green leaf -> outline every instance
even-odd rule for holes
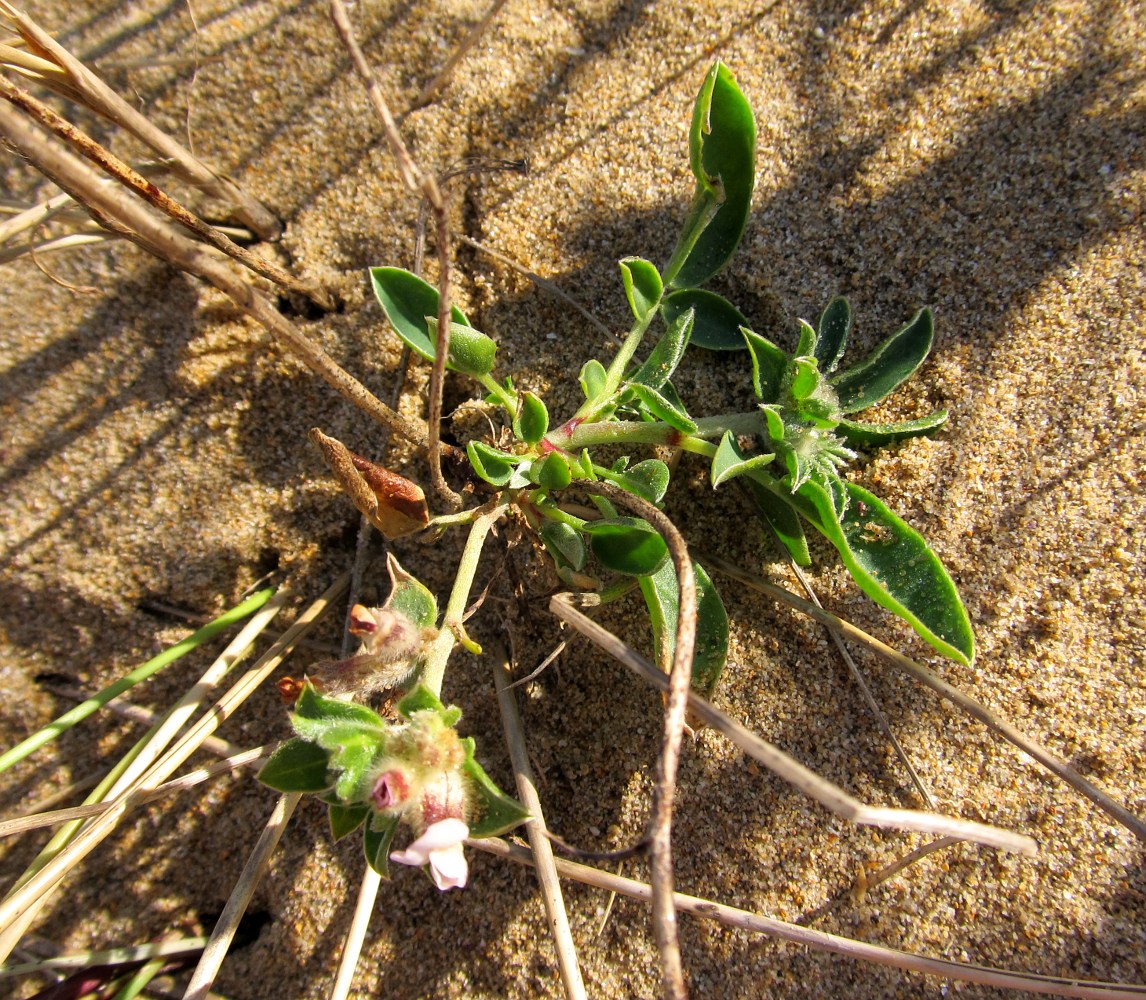
[[[579,381],[586,400],[591,401],[600,397],[605,390],[607,382],[607,372],[603,365],[597,359],[591,359],[583,365],[579,377]]]
[[[842,419],[838,423],[834,430],[846,439],[849,444],[856,447],[876,447],[918,436],[928,434],[942,426],[948,418],[948,411],[942,410],[924,417],[888,424],[873,424]]]
[[[710,470],[711,481],[714,488],[726,481],[769,464],[776,458],[773,453],[761,453],[745,457],[740,451],[736,443],[735,437],[730,430],[726,430],[713,457]]]
[[[471,441],[467,446],[467,455],[475,472],[480,478],[494,486],[503,486],[510,482],[520,457],[497,450],[479,441]]]
[[[386,726],[379,715],[365,706],[333,698],[328,698],[318,694],[312,685],[306,684],[295,704],[295,710],[291,717],[292,724],[299,735],[317,742],[319,734],[327,729],[347,726],[357,729],[373,732],[383,732]]]
[[[612,517],[586,523],[584,531],[590,538],[590,546],[596,558],[608,569],[627,575],[641,576],[654,572],[668,556],[668,547],[661,535],[644,520],[628,517]]]
[[[739,329],[748,322],[746,318],[729,302],[721,296],[709,291],[687,288],[667,294],[661,304],[661,311],[666,323],[671,324],[690,309],[695,312],[689,343],[712,350],[735,351],[744,350],[744,342]]]
[[[401,566],[392,553],[387,553],[387,567],[391,581],[391,591],[384,607],[402,614],[420,628],[433,628],[437,619],[437,606],[435,597],[429,589]]]
[[[545,547],[560,565],[565,565],[576,571],[580,571],[585,564],[586,550],[581,535],[572,526],[562,522],[545,521],[539,529],[540,536]]]
[[[396,707],[399,714],[408,719],[416,712],[423,711],[433,711],[444,717],[449,713],[439,698],[423,685],[419,684],[415,689],[401,699]]]
[[[668,466],[662,461],[655,459],[649,459],[627,469],[621,475],[602,477],[608,478],[617,485],[629,492],[641,497],[654,505],[660,503],[668,488],[670,477]]]
[[[493,339],[467,325],[451,321],[450,328],[451,338],[449,348],[447,368],[479,379],[492,371],[495,362],[497,346]],[[429,315],[426,320],[427,332],[431,342],[436,348],[437,336],[437,319]]]
[[[788,355],[771,341],[742,326],[739,331],[751,355],[753,370],[753,388],[756,398],[770,404],[778,402],[781,389],[788,361]]]
[[[433,360],[435,353],[435,340],[431,337],[426,317],[438,317],[439,291],[411,272],[394,267],[374,267],[369,270],[373,290],[391,325],[405,343],[423,358]],[[453,322],[468,326],[469,320],[459,308],[451,307],[451,315]]]
[[[842,481],[849,501],[841,517],[836,511],[837,503],[821,483],[811,479],[801,487],[799,498],[808,502],[800,510],[836,546],[847,569],[864,592],[882,606],[904,619],[939,652],[968,666],[974,655],[974,639],[968,617],[951,577],[921,535],[886,507],[880,499],[853,483]]]
[[[691,682],[693,689],[707,696],[711,695],[726,662],[729,638],[729,622],[724,605],[710,577],[700,564],[692,562],[697,592],[697,629]],[[639,583],[649,611],[657,663],[666,673],[670,670],[675,649],[675,635],[679,614],[679,587],[674,564],[669,559],[653,574],[641,577]]]
[[[364,851],[367,862],[374,871],[384,878],[389,878],[389,851],[399,823],[399,817],[374,813],[370,817],[364,832]]]
[[[642,384],[654,390],[661,390],[671,377],[682,357],[691,335],[695,315],[693,310],[689,309],[677,315],[674,321],[668,324],[666,331],[658,341],[646,360],[628,381]]]
[[[833,299],[824,310],[819,321],[814,353],[819,362],[820,370],[827,375],[835,370],[846,348],[852,325],[852,316],[849,304],[846,298],[840,296]]]
[[[500,835],[531,818],[531,814],[518,802],[500,790],[473,756],[473,739],[467,738],[462,740],[467,750],[467,758],[460,769],[468,777],[474,810],[469,819],[470,837],[481,838]]]
[[[330,806],[328,810],[328,816],[332,837],[336,841],[340,840],[356,830],[364,823],[371,810],[370,806],[365,804],[344,805],[340,804]]]
[[[531,478],[539,485],[548,490],[560,490],[568,487],[572,479],[572,473],[568,459],[562,453],[554,451],[541,460],[534,462],[531,471]]]
[[[656,308],[660,300],[663,289],[662,280],[655,266],[648,261],[638,257],[627,257],[619,262],[626,294],[631,308],[637,320],[645,321]]]
[[[785,498],[787,491],[776,482],[776,489],[783,491],[783,496],[769,489],[756,477],[748,476],[741,480],[746,486],[759,513],[787,550],[796,564],[802,567],[811,566],[811,558],[802,522],[798,513]]]
[[[699,286],[722,269],[735,250],[743,234],[750,206],[755,177],[755,123],[751,109],[727,67],[718,60],[707,75],[695,102],[689,141],[690,165],[697,182],[694,196],[678,242],[664,276],[667,284],[679,288]]]
[[[930,309],[919,310],[908,324],[879,345],[867,358],[833,377],[831,383],[839,396],[842,413],[857,412],[877,403],[893,391],[916,370],[929,353],[933,338],[933,318]]]
[[[321,792],[331,788],[334,783],[328,769],[329,754],[324,750],[307,739],[289,739],[272,753],[258,774],[259,781],[277,791],[309,793]]]
[[[794,399],[799,402],[810,396],[819,385],[820,379],[817,363],[815,357],[803,356],[793,358],[793,368],[789,391]]]
[[[519,398],[519,410],[513,421],[513,430],[516,437],[529,444],[536,444],[548,432],[549,418],[544,402],[534,393],[526,391]]]
[[[661,392],[641,384],[629,384],[626,389],[626,396],[632,395],[639,403],[639,407],[657,419],[667,423],[675,429],[687,434],[696,432],[697,426],[683,409]],[[671,385],[667,383],[662,389],[668,389]]]

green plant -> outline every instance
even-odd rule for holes
[[[475,439],[466,446],[472,488],[491,496],[484,505],[429,521],[440,529],[469,521],[473,531],[442,623],[430,592],[392,562],[393,591],[383,609],[354,608],[351,629],[365,640],[357,657],[319,670],[321,682],[341,695],[392,686],[414,691],[399,703],[395,722],[303,688],[292,720],[298,737],[277,753],[261,777],[278,790],[320,792],[331,804],[331,824],[337,836],[365,824],[367,858],[380,873],[399,817],[421,837],[429,825],[416,794],[398,798],[387,779],[397,767],[394,746],[406,746],[401,767],[418,769],[418,753],[438,754],[434,740],[411,738],[418,716],[449,744],[458,712],[436,701],[455,637],[471,647],[459,621],[488,525],[514,509],[550,557],[560,580],[609,602],[639,587],[648,607],[657,659],[666,670],[673,657],[681,613],[681,585],[663,531],[618,507],[662,504],[670,484],[670,467],[658,458],[625,456],[605,464],[596,457],[601,447],[671,446],[707,458],[713,488],[738,478],[798,564],[810,562],[803,526],[808,523],[834,544],[855,582],[876,601],[904,619],[939,652],[967,664],[975,651],[968,618],[950,577],[924,539],[875,496],[840,475],[855,446],[874,446],[933,431],[943,424],[947,413],[890,425],[864,424],[852,416],[882,400],[917,370],[932,346],[933,318],[926,308],[861,361],[838,371],[853,321],[847,302],[839,297],[828,305],[815,328],[801,321],[796,349],[788,352],[754,330],[731,302],[701,286],[724,268],[741,241],[750,208],[755,166],[755,121],[729,69],[718,61],[707,75],[695,102],[688,151],[696,189],[675,249],[663,270],[637,256],[620,261],[622,284],[635,320],[612,360],[588,359],[578,376],[585,401],[573,415],[554,423],[542,397],[494,374],[497,344],[452,307],[446,368],[477,380],[503,414],[514,443],[508,449]],[[423,493],[315,431],[331,466],[363,512],[388,535],[418,529],[425,523]],[[671,381],[689,343],[713,350],[743,350],[757,405],[749,411],[695,417]],[[407,270],[378,266],[370,271],[373,288],[391,326],[414,352],[433,361],[438,345],[439,290]],[[696,654],[691,663],[693,688],[711,694],[727,657],[729,626],[724,605],[706,569],[693,562],[696,591]],[[446,812],[478,836],[502,831],[526,815],[489,784],[467,748],[457,782],[467,791]],[[562,498],[573,487],[589,495],[598,516],[572,512]],[[654,326],[661,330],[642,361],[636,354]]]

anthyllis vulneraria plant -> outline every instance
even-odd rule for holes
[[[313,435],[356,504],[388,536],[470,522],[471,533],[442,622],[430,591],[390,560],[394,588],[384,609],[354,608],[351,629],[365,641],[357,657],[319,670],[325,696],[306,684],[291,717],[297,737],[277,752],[261,775],[278,790],[318,792],[328,803],[336,837],[365,824],[367,860],[381,873],[390,860],[427,865],[440,888],[465,883],[461,838],[498,833],[524,820],[525,811],[493,786],[454,727],[461,712],[438,701],[445,663],[456,642],[474,649],[460,623],[483,539],[496,519],[513,510],[530,529],[565,584],[613,601],[638,585],[648,606],[657,660],[665,668],[672,659],[679,609],[679,582],[664,538],[647,520],[618,511],[615,488],[659,506],[670,485],[670,467],[658,458],[621,458],[605,465],[594,459],[595,450],[667,445],[706,458],[713,488],[739,478],[759,511],[800,566],[810,563],[804,525],[817,529],[835,546],[851,576],[868,596],[906,621],[939,652],[967,665],[974,655],[972,630],[955,585],[925,540],[875,496],[840,475],[856,451],[931,432],[942,426],[947,413],[893,424],[861,423],[854,415],[883,400],[919,367],[933,344],[933,315],[924,308],[862,361],[841,368],[853,319],[843,297],[829,303],[815,326],[801,321],[795,350],[787,351],[753,329],[733,303],[701,287],[725,267],[744,234],[754,185],[756,128],[752,111],[727,67],[718,61],[708,73],[695,103],[688,145],[695,192],[675,249],[663,269],[638,256],[620,261],[621,281],[635,321],[611,361],[587,360],[578,375],[585,402],[570,417],[554,422],[542,397],[494,374],[497,344],[453,307],[447,368],[479,381],[489,403],[503,410],[515,444],[504,449],[476,439],[465,448],[475,491],[491,499],[464,512],[428,520],[421,489],[364,461],[318,431]],[[694,415],[671,381],[689,343],[719,351],[744,351],[756,405],[747,412]],[[373,288],[391,326],[413,351],[432,361],[437,341],[438,290],[407,270],[380,266],[370,271]],[[704,567],[693,562],[698,597],[693,688],[710,694],[726,661],[729,629],[725,607]],[[363,706],[339,700],[352,692],[394,687],[406,692],[391,723]],[[572,513],[562,496],[572,486],[590,497],[600,516]],[[416,839],[405,852],[388,853],[398,822],[410,825]],[[660,329],[651,349],[638,361],[638,350],[652,329]]]

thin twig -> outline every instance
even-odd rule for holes
[[[28,92],[0,76],[0,95],[51,131],[125,187],[223,253],[286,289],[306,296],[324,310],[334,309],[334,302],[329,293],[313,281],[297,278],[272,262],[236,244],[228,237],[203,221],[122,160]]]
[[[875,699],[864,675],[847,648],[841,636],[831,629],[826,629],[846,665],[864,700],[879,726],[891,743],[911,782],[920,796],[926,809],[935,811],[937,807],[933,797],[923,783],[906,752],[897,738],[886,715]],[[789,554],[789,567],[803,587],[809,599],[818,607],[822,605],[815,593],[807,576]]]
[[[511,258],[476,240],[464,235],[457,235],[456,240],[502,263],[526,277],[534,284],[571,306],[615,344],[620,345],[623,341],[590,311],[555,283],[530,270]]]
[[[580,970],[550,843],[545,834],[545,820],[526,746],[516,699],[510,688],[512,667],[503,649],[495,649],[494,682],[520,801],[534,818],[526,830],[535,862],[535,868],[556,952],[565,995],[570,1000],[582,1000],[587,996]]]
[[[417,97],[413,105],[415,109],[423,107],[431,102],[445,85],[456,67],[487,29],[507,0],[495,0],[480,21],[469,31],[464,39],[460,42],[441,69]]]
[[[0,132],[42,172],[81,203],[101,226],[129,239],[161,259],[212,284],[228,295],[239,308],[254,318],[270,331],[280,345],[296,356],[348,400],[394,432],[423,447],[427,444],[426,430],[395,412],[337,364],[329,355],[302,334],[260,292],[168,222],[156,216],[123,190],[103,182],[102,176],[69,151],[51,141],[7,103],[0,103]]]
[[[775,599],[786,603],[844,636],[860,643],[878,654],[894,667],[908,674],[979,721],[1027,754],[1070,785],[1140,839],[1146,842],[1146,823],[1087,780],[1049,750],[977,701],[941,679],[934,672],[867,633],[858,627],[780,587],[775,586],[715,555],[704,554],[703,562]]]
[[[677,771],[689,697],[696,635],[697,600],[694,573],[684,538],[669,518],[651,503],[607,482],[578,481],[579,485],[631,510],[651,524],[665,538],[678,578],[678,610],[673,661],[668,681],[668,695],[661,752],[658,760],[650,823],[650,839],[654,928],[660,956],[664,994],[670,998],[687,997],[679,949],[675,909],[672,902],[673,883],[671,829]]]
[[[175,779],[168,781],[149,791],[132,797],[131,807],[142,805],[174,792],[181,791],[220,775],[228,774],[241,767],[260,765],[277,745],[267,744],[226,758],[208,766],[195,769]],[[0,838],[97,816],[105,812],[115,804],[112,800],[63,809],[38,811],[16,819],[0,822]],[[202,748],[209,749],[211,741],[204,741]]]
[[[282,837],[293,811],[302,797],[302,793],[288,793],[280,796],[233,889],[194,971],[184,994],[184,1000],[205,1000],[216,977],[256,887],[269,866],[270,858]]]
[[[421,169],[407,148],[376,77],[361,51],[342,0],[330,0],[331,16],[355,67],[365,86],[397,165],[403,185],[412,193],[419,194],[427,200],[436,217],[439,269],[439,305],[437,321],[435,353],[429,388],[428,411],[428,455],[431,482],[436,493],[454,512],[462,508],[462,498],[446,484],[441,469],[440,430],[442,387],[449,352],[451,311],[450,302],[450,249],[445,196],[433,175]]]
[[[673,900],[676,909],[696,917],[715,920],[724,925],[768,935],[813,949],[831,952],[858,960],[943,978],[983,984],[998,988],[1019,990],[1093,1000],[1146,997],[1146,986],[1109,983],[1015,972],[984,966],[916,955],[823,932],[674,891]],[[556,866],[561,877],[644,901],[651,900],[652,890],[648,884],[562,859],[556,859]],[[525,865],[532,865],[532,856],[526,848],[499,839],[467,840],[467,846]]]
[[[29,53],[4,45],[0,61],[68,98],[87,105],[92,110],[124,128],[156,152],[186,182],[234,207],[235,215],[264,240],[275,240],[281,235],[282,225],[270,211],[236,184],[191,154],[122,98],[96,74],[77,59],[29,16],[6,0],[0,0],[0,14],[12,22],[28,46]]]
[[[916,810],[870,806],[858,800],[742,726],[694,692],[689,692],[688,709],[705,724],[721,732],[745,752],[781,778],[844,819],[858,824],[955,836],[1004,850],[1031,855],[1038,847],[1032,838],[985,824]],[[648,683],[663,691],[667,690],[669,681],[662,672],[630,649],[617,637],[577,610],[564,594],[557,594],[550,601],[550,610],[558,617],[572,625],[600,648],[638,674]]]

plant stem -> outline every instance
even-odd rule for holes
[[[692,446],[706,443],[704,439],[721,437],[729,429],[736,435],[756,434],[763,428],[763,421],[759,412],[723,414],[697,420],[695,433],[687,434],[665,422],[625,421],[580,422],[568,430],[566,424],[547,437],[548,442],[558,448],[571,451],[602,444],[625,443],[637,443],[674,446],[709,454],[704,448]]]
[[[470,593],[485,540],[494,523],[502,517],[510,505],[499,498],[482,510],[474,520],[455,574],[454,583],[443,617],[441,631],[430,647],[421,676],[421,683],[436,696],[440,697],[445,668],[457,638],[451,626],[460,625],[468,603]]]

